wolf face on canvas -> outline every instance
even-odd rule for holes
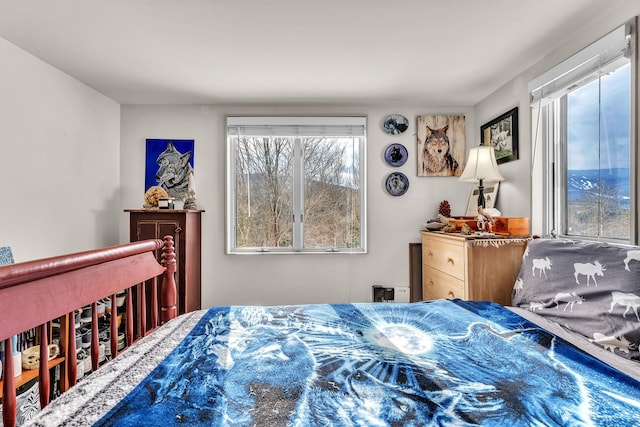
[[[458,163],[451,154],[451,145],[448,137],[446,133],[449,127],[447,124],[443,127],[438,129],[433,129],[427,125],[426,130],[426,136],[422,152],[422,162],[423,174],[429,176],[459,176],[461,172]]]
[[[183,200],[187,199],[187,194],[193,179],[193,170],[189,162],[192,152],[188,152],[183,154],[176,149],[173,143],[169,142],[166,149],[158,156],[157,163],[159,167],[156,173],[156,179],[159,185],[167,191],[168,195],[179,200]]]

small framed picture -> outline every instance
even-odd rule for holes
[[[518,108],[516,107],[491,121],[481,126],[481,145],[493,146],[495,151],[495,156],[498,164],[504,163],[509,161],[518,159]]]
[[[485,201],[485,208],[494,208],[497,195],[499,187],[499,182],[489,182],[485,183],[483,193]],[[468,204],[466,216],[474,216],[474,217],[478,215],[478,204],[479,188],[479,184],[474,184],[471,193]]]

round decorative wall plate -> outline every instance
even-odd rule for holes
[[[394,114],[387,117],[384,122],[383,127],[384,131],[390,134],[395,135],[401,134],[406,131],[409,125],[409,121],[405,116],[399,115]]]
[[[400,196],[406,193],[409,187],[409,181],[406,175],[402,173],[398,172],[393,172],[387,176],[386,180],[385,187],[388,193],[393,196]]]
[[[391,166],[396,167],[402,166],[407,161],[408,153],[406,147],[401,144],[394,143],[388,146],[385,151],[385,159],[387,163]]]

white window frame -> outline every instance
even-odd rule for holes
[[[600,240],[638,244],[638,221],[637,214],[639,207],[637,167],[638,162],[637,137],[638,120],[637,115],[637,45],[636,18],[618,28],[530,82],[529,89],[531,93],[532,153],[532,230],[547,237],[568,237],[573,239]],[[630,221],[629,240],[607,238],[603,237],[569,235],[565,234],[567,218],[561,207],[565,205],[567,148],[566,133],[566,94],[577,85],[581,85],[588,81],[596,70],[614,66],[621,56],[628,56],[631,68],[630,79],[631,106],[630,111]]]
[[[353,254],[367,254],[366,163],[366,140],[367,116],[227,116],[226,121],[226,171],[226,254],[325,254],[329,253],[334,254],[346,253]],[[326,128],[347,129],[353,126],[354,132],[362,132],[359,136],[359,143],[360,221],[360,246],[355,248],[339,248],[335,247],[319,248],[304,248],[304,219],[302,213],[304,209],[304,183],[303,156],[301,145],[297,139],[294,145],[293,198],[292,202],[293,214],[293,223],[292,227],[293,243],[291,248],[263,247],[239,248],[236,243],[236,195],[235,180],[236,174],[234,137],[233,133],[242,126],[269,127],[295,128],[299,126],[306,126],[311,129],[317,128],[320,135]]]

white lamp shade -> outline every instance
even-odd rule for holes
[[[499,172],[497,162],[495,156],[494,148],[490,146],[478,146],[470,149],[469,154],[465,168],[459,178],[460,181],[475,182],[481,179],[488,181],[501,181],[505,179],[503,175]]]

